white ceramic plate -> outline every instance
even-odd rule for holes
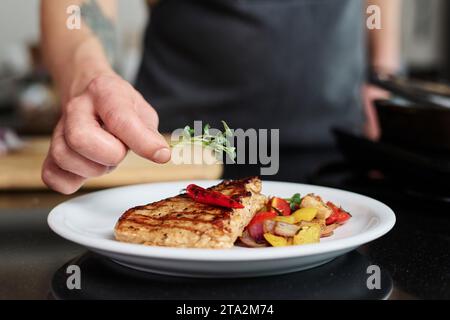
[[[55,207],[49,214],[48,223],[51,229],[62,237],[79,244],[108,257],[119,263],[136,269],[163,274],[194,277],[248,277],[287,273],[311,268],[325,263],[364,244],[380,237],[389,231],[395,225],[395,216],[392,210],[383,203],[365,196],[341,190],[310,185],[280,182],[263,181],[263,194],[288,197],[297,192],[301,194],[314,193],[343,207],[350,212],[353,216],[346,224],[336,230],[333,236],[322,239],[318,244],[272,248],[247,248],[237,247],[230,249],[190,249],[149,246],[124,243],[114,240],[113,229],[117,220],[126,209],[178,194],[189,182],[180,182],[145,184],[109,189],[74,198]],[[192,181],[202,186],[210,186],[220,181]]]

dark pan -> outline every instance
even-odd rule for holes
[[[388,143],[401,146],[411,150],[437,152],[446,152],[450,151],[450,86],[444,82],[429,82],[413,79],[391,75],[375,73],[371,75],[370,81],[374,84],[392,93],[397,98],[389,100],[384,100],[374,101],[378,115],[381,132],[381,140]]]
[[[381,131],[381,140],[390,143],[405,147],[414,150],[421,150],[435,152],[450,152],[450,109],[431,106],[420,105],[412,103],[400,103],[393,100],[376,100],[375,104],[379,120]]]
[[[333,132],[339,148],[346,158],[354,168],[358,168],[362,170],[379,170],[385,175],[410,185],[419,184],[424,187],[445,189],[450,191],[450,153],[428,154],[422,154],[389,143],[372,141],[358,134],[351,133],[343,129],[334,129]]]
[[[396,95],[419,105],[439,107],[450,109],[450,85],[445,82],[431,82],[408,78],[385,74],[372,74],[370,77],[370,82]]]

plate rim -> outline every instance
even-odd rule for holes
[[[392,209],[380,201],[364,195],[341,189],[309,184],[267,180],[263,180],[263,183],[301,186],[306,188],[310,187],[335,192],[344,195],[356,197],[371,203],[370,207],[380,207],[382,214],[376,213],[380,221],[378,225],[363,232],[341,239],[313,244],[302,245],[300,251],[298,246],[258,248],[239,248],[238,250],[224,249],[183,248],[152,246],[120,242],[113,239],[97,239],[93,242],[91,237],[78,233],[64,225],[65,213],[60,211],[68,204],[97,195],[115,190],[139,188],[151,186],[179,184],[184,181],[199,184],[214,184],[223,180],[204,180],[183,180],[167,182],[147,183],[116,187],[93,192],[72,198],[57,205],[50,212],[47,218],[47,222],[51,230],[63,238],[81,245],[93,250],[128,256],[152,259],[201,261],[248,261],[282,259],[297,258],[307,256],[319,255],[361,246],[386,234],[393,228],[396,222],[395,214]]]

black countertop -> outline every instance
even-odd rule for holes
[[[44,205],[32,206],[24,200],[23,207],[9,208],[0,208],[0,299],[126,298],[171,299],[228,299],[300,299],[305,298],[318,299],[322,298],[383,299],[450,299],[450,207],[442,203],[426,203],[403,196],[397,190],[368,181],[353,181],[345,175],[337,177],[315,177],[312,182],[341,188],[365,194],[384,202],[393,209],[397,217],[397,223],[387,235],[325,265],[314,269],[287,275],[262,278],[231,280],[204,280],[157,276],[129,270],[119,266],[55,235],[47,228],[46,217],[50,209]],[[304,182],[323,164],[342,160],[334,150],[316,150],[312,152],[301,152],[297,155],[290,153],[281,157],[279,174],[263,179]],[[75,263],[82,267],[82,290],[68,290],[65,284],[67,277],[65,266]],[[381,290],[368,290],[366,284],[367,276],[367,266],[372,264],[379,265],[382,276]],[[257,173],[257,167],[239,166],[226,167],[225,177],[245,176]],[[28,201],[39,203],[35,195],[30,191]],[[4,193],[1,197],[9,197]]]

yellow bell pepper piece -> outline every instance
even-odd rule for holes
[[[289,246],[293,245],[293,237],[289,237],[288,239],[287,237],[287,246]]]
[[[283,222],[291,224],[295,224],[297,222],[294,216],[292,215],[288,215],[290,216],[278,216],[272,219],[274,221]]]
[[[283,237],[272,235],[274,234],[269,233],[265,233],[264,236],[264,237],[269,243],[270,244],[275,247],[286,246],[288,245],[287,239]]]
[[[295,222],[297,223],[301,221],[312,221],[315,217],[318,211],[318,209],[316,208],[309,207],[307,208],[302,208],[295,211],[295,212],[291,215],[295,217]]]
[[[320,239],[321,229],[319,225],[309,225],[311,226],[306,226],[301,229],[294,237],[293,240],[293,244],[296,245],[301,245],[305,244],[316,243],[320,241]]]

